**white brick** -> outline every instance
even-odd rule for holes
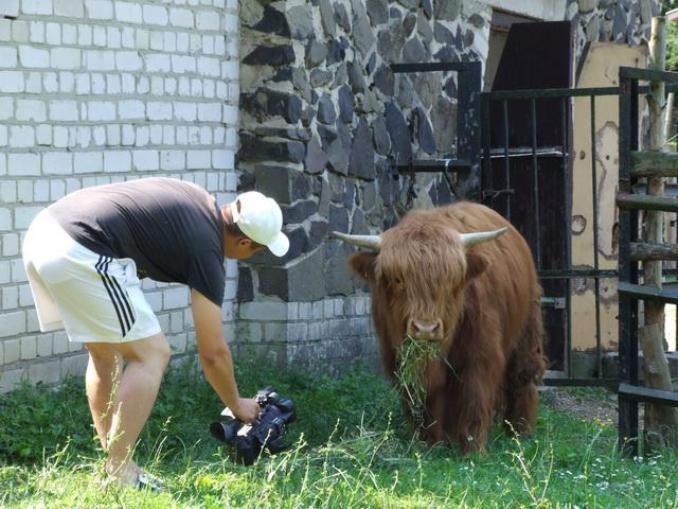
[[[37,180],[34,185],[34,202],[44,202],[49,201],[50,193],[50,181],[46,180]]]
[[[94,46],[107,47],[108,42],[107,41],[107,34],[106,27],[102,26],[93,26],[93,42]]]
[[[35,175],[35,176],[40,175],[40,158],[38,154],[20,153],[10,153],[8,156],[8,171],[10,175],[20,176]]]
[[[220,77],[220,65],[219,60],[215,58],[205,57],[198,57],[198,70],[200,74],[208,76],[216,77]]]
[[[121,85],[120,76],[115,74],[107,74],[106,77],[106,88],[107,94],[112,95],[121,93]]]
[[[215,31],[220,29],[220,17],[218,13],[213,11],[200,11],[196,16],[196,26],[198,30],[211,30]]]
[[[165,151],[160,151],[160,169],[170,171],[175,170],[183,170],[185,167],[185,155],[184,151],[178,150],[169,150]]]
[[[40,383],[49,386],[56,384],[61,380],[61,360],[56,359],[45,362],[37,363],[33,363],[28,366],[28,378],[31,383]]]
[[[17,207],[14,211],[14,227],[19,229],[24,230],[30,225],[33,220],[44,207]],[[16,274],[14,280],[26,281],[26,274],[24,270],[23,263],[18,259],[16,265],[12,267],[15,270],[20,270],[21,274]]]
[[[116,19],[125,22],[141,24],[142,22],[142,10],[140,5],[129,2],[115,1],[115,13]]]
[[[187,287],[175,287],[163,291],[163,310],[182,308],[189,305],[189,293]]]
[[[53,338],[49,335],[42,335],[37,338],[37,353],[38,357],[46,357],[52,355],[52,344]]]
[[[73,173],[73,154],[65,152],[48,152],[43,155],[43,172],[48,175],[67,175]]]
[[[192,122],[197,119],[197,105],[194,103],[178,102],[174,102],[174,115],[177,120]]]
[[[67,69],[72,70],[80,68],[81,62],[81,50],[72,48],[53,48],[51,51],[51,64],[53,68],[60,69]]]
[[[61,45],[61,25],[54,23],[47,23],[46,28],[46,40],[47,44],[56,45]]]
[[[15,285],[11,287],[4,287],[2,290],[2,307],[5,311],[17,309],[19,307],[18,300],[18,289]]]
[[[141,126],[137,128],[136,134],[135,145],[138,146],[145,146],[149,143],[150,137],[150,128],[147,126]]]
[[[0,41],[11,41],[11,21],[8,19],[0,18]],[[3,3],[0,3],[0,13],[3,7]]]
[[[44,91],[50,93],[54,93],[58,92],[58,87],[59,89],[58,82],[57,73],[53,72],[44,72],[43,75],[43,85]]]
[[[65,333],[58,332],[54,334],[53,345],[53,354],[57,355],[68,352],[68,339]]]
[[[74,156],[74,171],[76,174],[85,173],[97,173],[103,171],[103,154],[100,152],[77,152]]]
[[[72,24],[63,24],[62,27],[62,43],[65,45],[75,45],[77,42],[77,27]]]
[[[193,14],[190,10],[181,8],[170,8],[170,13],[169,17],[170,23],[174,26],[186,28],[193,28],[194,24]]]
[[[4,364],[10,364],[19,360],[20,360],[20,350],[21,346],[20,339],[11,339],[3,341],[4,347]],[[2,315],[2,316],[3,323],[6,315]],[[0,335],[2,335],[2,328],[0,328]]]
[[[223,105],[223,115],[222,122],[227,125],[237,125],[239,117],[239,111],[237,106],[231,105]]]
[[[35,336],[26,336],[21,338],[21,360],[26,360],[35,359],[37,352],[37,342]]]
[[[143,102],[138,100],[123,100],[118,103],[118,112],[120,119],[128,120],[133,119],[145,119],[145,106]]]
[[[153,50],[162,51],[164,48],[164,38],[162,32],[155,31],[150,34],[150,48]]]
[[[172,72],[177,73],[196,72],[196,59],[190,56],[176,55],[172,55],[171,57],[172,67]]]
[[[198,106],[198,120],[203,121],[208,121],[217,122],[221,121],[221,107],[220,103],[199,103]]]
[[[53,143],[55,147],[60,148],[65,148],[69,146],[69,133],[68,128],[60,126],[53,126],[53,136],[54,140]]]
[[[152,125],[150,131],[150,135],[151,143],[157,145],[162,143],[163,137],[163,130],[161,125]]]
[[[85,52],[85,66],[91,71],[113,71],[115,68],[115,55],[113,51],[106,51],[90,50]]]
[[[152,76],[151,79],[151,95],[163,95],[164,91],[164,81],[163,77],[159,76]]]
[[[135,29],[131,27],[127,26],[122,28],[122,47],[125,48],[131,49],[135,48]]]
[[[52,100],[49,104],[49,116],[50,120],[61,121],[78,121],[78,109],[77,102],[72,100]]]
[[[168,102],[149,102],[147,105],[147,115],[150,120],[172,120],[172,103]]]
[[[36,141],[38,145],[47,146],[52,144],[52,126],[50,125],[43,124],[36,127]]]
[[[107,29],[107,47],[110,49],[115,49],[120,48],[122,44],[122,40],[121,33],[118,27],[110,26]]]
[[[122,139],[121,144],[124,146],[133,146],[135,141],[135,133],[134,126],[128,124],[124,124],[120,127],[122,127]]]
[[[7,231],[12,229],[12,222],[11,213],[10,209],[0,208],[0,230]]]
[[[9,68],[15,68],[17,65],[17,51],[15,47],[0,46],[0,67]]]
[[[84,17],[84,6],[82,0],[54,0],[54,13],[56,16],[60,16],[72,18],[80,18]]]
[[[19,12],[19,0],[3,0],[0,3],[0,15],[6,15],[12,17],[17,17]]]
[[[0,97],[0,120],[6,120],[10,119],[14,117],[14,102],[12,97]]]
[[[202,80],[198,78],[192,78],[191,81],[191,95],[195,97],[202,97],[203,95]]]
[[[28,46],[19,46],[19,58],[22,66],[29,68],[49,68],[50,64],[49,59],[49,51],[45,49],[41,49]]]
[[[27,22],[23,21],[16,20],[12,22],[11,27],[12,33],[11,38],[14,42],[19,43],[25,43],[29,41],[29,26]]]
[[[143,20],[145,24],[158,25],[162,26],[167,25],[168,21],[168,15],[167,10],[165,7],[150,5],[143,5]]]
[[[148,30],[141,29],[137,29],[136,32],[135,44],[137,48],[141,50],[145,50],[149,49],[149,42],[150,36]]]
[[[185,53],[189,52],[190,44],[190,38],[188,33],[177,33],[177,51],[181,53]]]
[[[116,65],[118,70],[127,71],[136,71],[141,69],[143,65],[140,57],[137,51],[120,51],[116,53]]]
[[[22,0],[22,11],[24,14],[45,15],[52,15],[52,0]]]
[[[128,73],[124,73],[121,77],[122,87],[122,93],[127,94],[135,94],[135,78],[133,74]]]
[[[211,167],[211,154],[209,150],[189,150],[187,153],[187,169],[206,169]]]
[[[83,46],[88,46],[92,44],[92,26],[82,24],[78,26],[78,45]]]
[[[19,235],[14,233],[2,235],[2,255],[7,257],[11,256],[15,256],[19,254]]]
[[[127,172],[131,171],[131,156],[129,152],[123,151],[104,151],[104,172]]]
[[[233,151],[227,150],[214,150],[212,153],[212,167],[216,169],[234,169],[234,155]]]
[[[88,121],[106,121],[115,120],[116,116],[116,112],[115,103],[106,101],[88,101]]]
[[[282,302],[264,301],[259,302],[249,302],[241,304],[239,310],[240,318],[247,320],[287,320],[287,304]]]
[[[35,138],[34,129],[32,126],[18,126],[14,125],[10,127],[10,134],[9,145],[12,147],[29,147],[33,146],[35,142]]]
[[[0,337],[5,337],[12,336],[26,332],[26,319],[24,311],[17,311],[19,312],[5,313],[1,315]],[[8,346],[12,340],[3,342],[5,343],[5,363],[13,362],[15,360],[13,351],[14,345],[10,346],[10,361],[7,360]],[[23,349],[19,343],[18,345],[20,353]],[[22,352],[19,358],[23,358]]]
[[[151,171],[159,169],[159,162],[158,151],[152,150],[138,150],[133,152],[133,169],[140,171]]]
[[[171,68],[170,61],[170,56],[163,54],[148,54],[150,55],[145,55],[144,59],[146,64],[146,72],[169,72]]]
[[[16,182],[13,180],[5,182],[0,182],[0,203],[12,203],[16,201]]]
[[[80,377],[85,373],[88,361],[88,355],[82,353],[81,355],[69,356],[62,359],[61,376],[63,378],[70,376]],[[83,345],[80,343],[68,343],[69,351],[74,351],[74,348],[81,349]]]
[[[88,17],[92,19],[107,20],[112,19],[113,15],[113,5],[112,1],[108,0],[85,0],[85,5]]]

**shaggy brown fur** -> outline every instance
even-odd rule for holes
[[[408,333],[412,333],[411,320],[427,323],[439,323],[434,340],[440,341],[441,352],[447,359],[434,361],[426,366],[427,395],[425,420],[420,430],[424,438],[431,444],[443,441],[458,443],[463,453],[485,449],[488,431],[495,417],[503,415],[508,432],[529,433],[532,429],[537,417],[538,396],[536,386],[542,378],[545,367],[542,344],[543,331],[540,304],[541,293],[530,249],[522,236],[501,216],[487,207],[468,201],[431,210],[415,210],[406,215],[399,224],[382,234],[382,245],[379,253],[357,252],[348,259],[352,271],[368,280],[372,294],[373,319],[379,337],[385,371],[394,377],[397,350]],[[496,239],[465,250],[458,233],[495,230],[505,226],[510,230]]]

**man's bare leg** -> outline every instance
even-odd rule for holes
[[[100,343],[88,343],[89,359],[86,374],[86,391],[90,409],[95,427],[103,450],[107,450],[107,437],[110,429],[115,390],[119,382],[123,367],[122,355],[113,349],[110,344]]]
[[[131,483],[135,481],[139,471],[132,459],[137,439],[149,416],[157,396],[159,387],[170,356],[170,349],[163,332],[145,339],[119,344],[109,344],[125,359],[126,365],[115,394],[107,441],[108,451],[107,472],[114,478],[123,483]]]

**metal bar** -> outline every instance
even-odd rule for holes
[[[530,102],[531,110],[532,147],[533,161],[533,193],[535,224],[535,243],[536,249],[535,254],[538,270],[541,269],[541,257],[540,234],[540,229],[541,225],[540,220],[540,211],[539,188],[538,169],[536,152],[537,146],[536,103],[536,99],[532,98]]]
[[[619,281],[618,286],[618,290],[620,297],[622,295],[631,299],[655,301],[671,304],[678,304],[678,289],[659,289],[654,286],[648,286]]]
[[[571,232],[571,224],[572,196],[570,172],[570,150],[569,135],[570,129],[568,129],[570,119],[569,117],[568,98],[564,97],[560,100],[561,106],[561,117],[562,149],[563,153],[562,160],[562,187],[565,191],[565,209],[563,231],[567,232]],[[567,368],[568,376],[572,379],[572,326],[571,322],[572,316],[572,305],[571,278],[565,279],[565,290],[566,294],[565,298],[566,304],[565,308],[566,342],[565,360]],[[571,240],[571,236],[566,234],[565,264],[566,270],[572,271]]]
[[[511,189],[510,179],[509,150],[509,131],[508,108],[507,102],[505,99],[502,103],[503,113],[503,119],[504,123],[503,127],[504,137],[504,168],[506,183],[505,185],[506,189]],[[512,195],[508,193],[506,195],[506,216],[510,223],[512,216],[511,211],[511,205]]]
[[[490,148],[490,158],[517,157],[521,157],[532,156],[532,147],[513,147],[509,149],[507,155],[505,147]],[[537,149],[537,156],[542,157],[548,156],[563,157],[564,155],[564,151],[562,147],[541,147]]]
[[[593,261],[595,270],[599,270],[598,213],[599,215],[597,193],[598,187],[596,163],[597,154],[596,149],[596,138],[595,96],[590,96],[590,107],[591,111],[590,120],[592,184],[593,227]],[[602,371],[602,361],[601,352],[602,348],[601,337],[600,296],[600,281],[597,277],[594,281],[595,303],[595,320],[596,342],[596,366],[597,372],[601,377]]]
[[[587,96],[594,95],[598,96],[603,95],[616,95],[620,92],[618,87],[593,87],[589,88],[576,88],[578,89],[566,88],[534,89],[511,90],[493,91],[483,93],[491,100],[519,99],[542,98],[553,98],[568,97]]]
[[[423,159],[413,160],[411,164],[401,164],[397,165],[398,170],[410,172],[410,171],[419,172],[439,172],[446,169],[450,171],[461,171],[469,169],[471,167],[472,163],[466,159],[459,159],[453,158],[451,159]]]
[[[563,378],[544,378],[541,385],[548,387],[563,387],[567,386],[574,387],[600,387],[617,388],[619,381],[616,379],[592,378],[583,378],[573,379],[568,373],[568,376]]]
[[[465,71],[468,67],[469,62],[433,62],[431,63],[397,63],[391,64],[391,70],[394,74],[399,73],[428,72],[443,71]]]
[[[619,70],[620,74],[620,78],[629,78],[634,80],[653,81],[662,81],[667,83],[678,84],[678,73],[676,72],[663,71],[650,69],[645,69],[630,67],[620,67]]]
[[[630,399],[636,401],[641,401],[645,403],[657,403],[665,405],[678,407],[678,392],[676,392],[632,385],[624,383],[620,383],[617,391],[620,397],[624,399]]]
[[[489,100],[519,99],[528,99],[532,97],[543,98],[577,97],[586,96],[618,96],[620,92],[619,87],[591,87],[587,88],[579,88],[575,89],[565,88],[539,89],[527,89],[483,92],[487,96]],[[678,84],[667,84],[666,91],[678,91]],[[648,86],[638,87],[639,93],[646,93],[650,90]]]
[[[617,194],[616,200],[617,206],[621,209],[631,209],[654,210],[673,212],[678,212],[678,199],[672,197],[649,195],[641,196],[634,194],[623,192]]]
[[[483,149],[483,170],[481,186],[481,190],[493,189],[493,168],[490,154],[491,152],[491,106],[489,101],[485,95],[482,95],[481,105],[482,125]],[[483,203],[491,207],[493,204],[493,199],[486,201],[484,193],[481,197]]]
[[[560,279],[583,278],[587,278],[591,279],[596,278],[616,278],[618,275],[618,271],[612,269],[606,270],[584,269],[567,269],[563,270],[540,270],[537,276],[542,279]]]
[[[637,83],[620,76],[619,99],[619,190],[630,194],[632,187],[630,172],[630,151],[637,148],[637,126],[634,130],[634,120],[637,124]],[[637,384],[638,357],[637,340],[637,303],[628,296],[620,293],[619,298],[619,375],[621,383]],[[630,245],[637,230],[637,214],[627,209],[620,209],[619,214],[620,233],[618,262],[619,266],[619,284],[628,283],[633,284],[637,283],[637,263],[630,260]],[[619,398],[619,447],[625,455],[638,455],[638,405],[636,401]]]
[[[481,145],[480,134],[480,106],[482,82],[481,62],[466,62],[458,77],[458,89],[457,140],[457,154],[459,158],[469,161],[469,175],[460,183],[459,194],[464,197],[475,200],[480,197],[481,170],[480,165],[480,151]]]

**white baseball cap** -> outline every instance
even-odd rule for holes
[[[276,201],[256,191],[249,191],[237,196],[235,201],[231,205],[232,219],[246,236],[258,243],[266,246],[276,256],[281,257],[285,255],[289,248],[289,238],[281,231],[282,225],[282,212]]]

